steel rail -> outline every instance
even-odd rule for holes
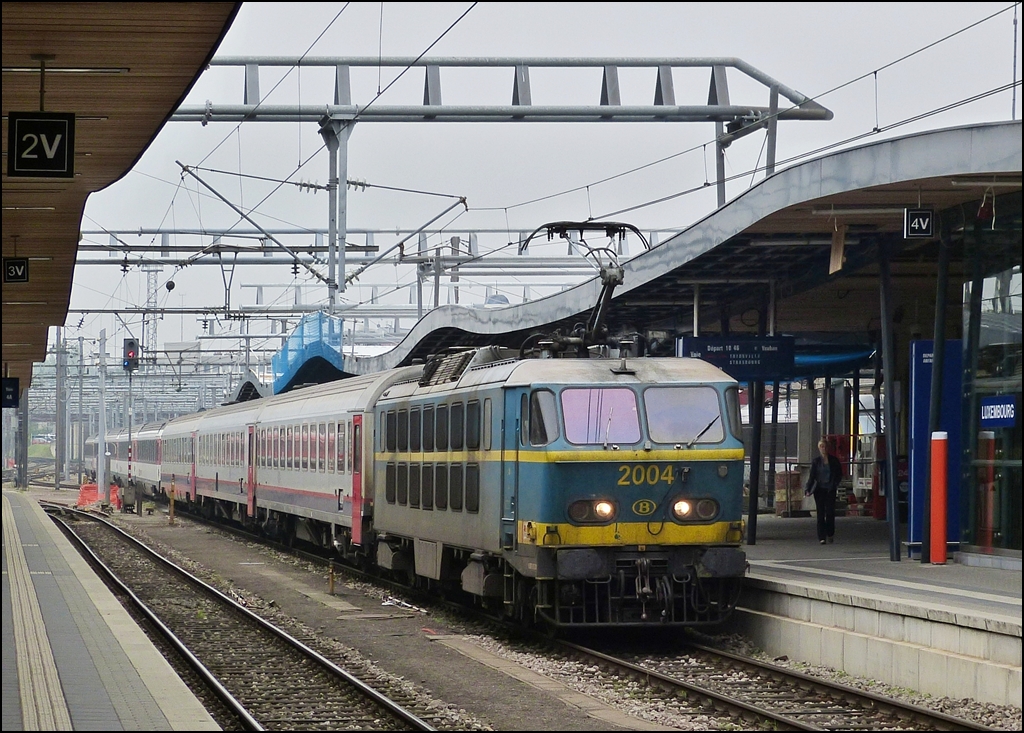
[[[256,624],[318,664],[394,715],[412,730],[433,731],[433,727],[417,716],[300,641],[240,604],[230,597],[159,554],[117,526],[93,514],[60,507],[64,511],[69,511],[105,525],[159,564],[171,570],[247,619]],[[142,602],[131,593],[132,600],[142,606]],[[108,574],[113,572],[103,566]],[[264,728],[253,728],[260,731]]]

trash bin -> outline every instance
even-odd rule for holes
[[[775,512],[777,516],[792,516],[793,511],[801,509],[803,500],[803,493],[801,483],[801,471],[784,471],[776,473],[775,480]]]

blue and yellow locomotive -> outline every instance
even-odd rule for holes
[[[422,374],[383,390],[374,408],[379,429],[373,450],[374,520],[379,565],[425,583],[456,587],[495,605],[500,601],[509,615],[557,627],[587,627],[659,624],[695,626],[721,622],[735,606],[746,567],[741,514],[743,455],[736,382],[712,365],[693,359],[515,359],[494,347],[452,354],[429,362]]]

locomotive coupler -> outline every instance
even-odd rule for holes
[[[641,557],[636,560],[637,576],[635,581],[637,597],[641,604],[641,618],[647,621],[646,603],[656,595],[651,586],[650,575],[650,560],[646,557]]]

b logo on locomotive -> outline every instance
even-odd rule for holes
[[[648,516],[654,513],[657,508],[657,504],[653,501],[646,499],[642,499],[637,501],[632,505],[632,509],[635,514],[639,516]]]

